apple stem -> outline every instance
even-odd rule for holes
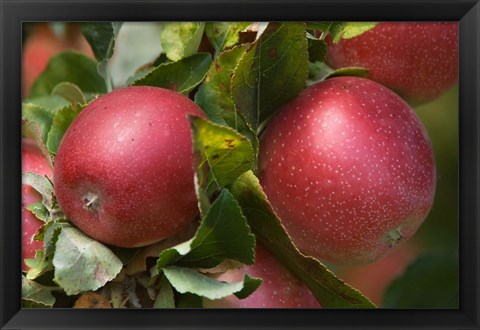
[[[84,208],[89,211],[95,211],[98,209],[99,201],[99,196],[96,194],[89,192],[83,198],[84,203]]]
[[[401,242],[404,237],[404,236],[401,232],[400,228],[396,228],[387,233],[387,240],[389,243],[391,248],[397,245]]]

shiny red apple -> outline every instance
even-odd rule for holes
[[[43,221],[39,220],[33,213],[25,207],[42,201],[42,197],[33,187],[24,184],[22,187],[22,269],[26,272],[29,268],[23,261],[26,258],[30,259],[35,257],[36,250],[43,250],[43,242],[34,240],[34,237],[37,232],[43,225]],[[22,139],[22,173],[34,173],[40,175],[45,175],[51,178],[53,177],[53,171],[49,163],[33,141],[26,139]]]
[[[343,39],[335,45],[328,37],[328,64],[334,68],[357,66],[369,69],[368,77],[392,89],[408,100],[417,103],[424,103],[435,99],[451,88],[458,81],[458,22],[383,22],[361,35],[351,39]]]
[[[319,303],[305,284],[279,262],[270,252],[260,245],[257,244],[255,262],[253,266],[245,266],[244,269],[230,270],[221,275],[216,279],[228,282],[241,281],[246,271],[251,277],[258,277],[264,280],[258,289],[245,299],[239,299],[234,295],[218,300],[208,300],[204,301],[204,306],[208,308],[320,308]]]
[[[73,122],[62,139],[55,160],[54,182],[57,199],[67,218],[84,232],[99,241],[119,247],[136,247],[148,245],[175,234],[190,223],[198,213],[195,191],[191,133],[187,114],[204,116],[202,110],[188,98],[173,91],[155,87],[142,86],[119,89],[100,97],[87,106]]]
[[[306,254],[337,264],[360,264],[374,261],[383,256],[400,242],[409,239],[423,222],[432,206],[436,183],[436,169],[431,143],[424,127],[412,109],[399,96],[383,86],[370,80],[356,77],[337,77],[312,85],[280,110],[268,125],[261,138],[259,165],[261,183],[274,209],[298,248]]]

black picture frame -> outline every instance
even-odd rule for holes
[[[105,1],[85,0],[77,1],[55,0],[0,0],[0,99],[0,181],[1,185],[0,260],[0,329],[204,329],[299,329],[304,328],[333,329],[479,329],[479,278],[479,240],[479,184],[480,46],[480,3],[472,0],[434,0],[412,1],[407,0],[379,1],[329,0],[325,1],[293,0],[270,1],[266,0],[150,0]],[[321,310],[269,310],[265,309],[233,310],[208,310],[186,309],[173,310],[135,309],[125,310],[21,309],[20,247],[21,153],[21,24],[27,21],[207,21],[211,20],[234,21],[304,21],[308,20],[371,21],[439,21],[458,21],[460,30],[459,77],[459,172],[460,266],[460,308],[456,310],[419,309],[413,310]]]

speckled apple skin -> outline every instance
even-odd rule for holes
[[[306,254],[337,264],[360,264],[374,261],[383,256],[399,242],[411,238],[428,214],[433,202],[436,183],[436,169],[431,143],[424,127],[412,109],[396,94],[379,84],[364,78],[352,77],[337,77],[315,84],[303,91],[298,97],[282,108],[269,124],[261,138],[260,160],[260,181],[274,209],[298,248]]]
[[[244,269],[234,270],[230,270],[219,276],[216,280],[231,282],[242,281],[245,271],[249,276],[262,278],[263,282],[257,290],[245,299],[239,299],[234,296],[229,296],[223,299],[215,300],[204,300],[204,307],[211,308],[320,308],[320,305],[309,289],[303,282],[287,269],[265,248],[257,244],[256,253],[255,264],[251,266],[244,266]]]
[[[28,185],[22,185],[22,269],[26,272],[29,268],[23,261],[25,258],[34,258],[36,250],[43,250],[43,243],[33,239],[38,230],[43,226],[43,222],[36,217],[33,213],[25,207],[42,201],[41,195],[32,187]],[[52,179],[53,175],[53,170],[44,156],[32,140],[24,139],[22,141],[22,173],[26,173],[28,172],[40,175],[45,175]]]
[[[187,114],[191,114],[204,117],[202,110],[188,98],[173,91],[155,87],[142,86],[119,89],[98,98],[85,108],[69,127],[60,144],[55,160],[54,182],[57,199],[68,219],[86,234],[101,242],[120,247],[138,247],[150,244],[175,234],[191,222],[198,213],[197,202],[194,186],[194,177],[191,132]],[[86,209],[84,198],[94,195],[99,197],[94,208]]]
[[[360,36],[350,39],[343,39],[334,45],[328,37],[328,64],[334,68],[354,66],[369,68],[368,78],[376,81],[392,89],[408,100],[414,103],[424,103],[435,99],[451,88],[458,81],[458,22],[383,22]]]

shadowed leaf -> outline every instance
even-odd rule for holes
[[[240,204],[258,240],[272,252],[281,262],[306,283],[323,308],[373,308],[376,306],[360,293],[340,280],[316,259],[301,254],[291,241],[288,235],[273,211],[257,179],[252,172],[245,172],[230,189]]]

